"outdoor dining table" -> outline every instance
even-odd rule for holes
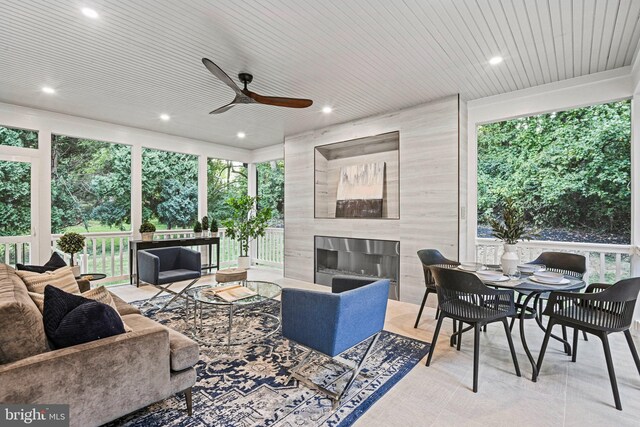
[[[538,374],[537,362],[533,357],[526,340],[524,320],[534,318],[539,327],[546,333],[546,329],[541,320],[541,314],[537,312],[538,302],[542,294],[554,291],[562,291],[575,292],[583,289],[586,285],[585,281],[569,276],[564,277],[569,280],[569,284],[544,284],[532,281],[529,274],[523,273],[520,278],[512,279],[505,281],[483,281],[487,286],[504,289],[509,289],[523,293],[527,296],[521,305],[515,304],[518,311],[520,337],[526,354],[533,370],[532,381],[536,382]],[[567,340],[552,334],[553,338],[563,343],[566,352],[570,354],[571,346]],[[532,307],[528,304],[533,300]]]

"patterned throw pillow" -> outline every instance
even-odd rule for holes
[[[69,293],[79,293],[80,291],[76,280],[70,266],[66,266],[53,271],[42,273],[38,273],[26,271],[18,271],[16,272],[23,281],[27,287],[28,291],[43,294],[46,285],[51,285]]]
[[[77,295],[79,295],[85,298],[100,302],[110,306],[119,314],[115,303],[109,291],[104,287],[101,286]],[[44,294],[41,294],[33,292],[28,292],[31,298],[39,309],[41,313],[44,313],[44,302],[45,298]],[[132,332],[133,330],[123,321],[126,332]]]
[[[55,286],[46,286],[44,292],[45,302],[43,316],[44,326],[47,336],[56,348],[64,348],[124,333],[125,329],[122,321],[116,310],[103,303],[65,292]]]

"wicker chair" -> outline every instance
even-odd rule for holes
[[[633,278],[620,281],[613,285],[597,284],[590,285],[584,294],[568,292],[551,292],[544,314],[549,316],[549,321],[537,364],[538,372],[541,367],[553,326],[557,324],[574,329],[572,362],[576,362],[577,354],[577,330],[596,335],[602,340],[612,389],[617,410],[622,410],[615,373],[609,346],[608,335],[614,332],[624,332],[638,371],[640,374],[640,360],[629,330],[632,321],[634,310],[640,289],[640,278]]]
[[[428,295],[432,293],[436,294],[436,288],[434,280],[429,267],[431,266],[448,267],[455,267],[461,264],[460,263],[446,258],[436,249],[422,249],[417,252],[419,258],[422,264],[423,268],[426,289],[414,327],[417,328],[427,300]],[[436,320],[438,317],[438,310],[436,313]]]
[[[502,322],[504,327],[517,377],[521,375],[507,320],[507,317],[515,314],[513,291],[509,290],[495,290],[486,286],[473,274],[457,270],[437,267],[431,267],[431,271],[435,279],[440,312],[426,364],[429,367],[432,358],[443,319],[448,317],[454,320],[472,325],[474,330],[474,360],[473,391],[477,393],[478,385],[479,342],[481,326],[495,322]]]

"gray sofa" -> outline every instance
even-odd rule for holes
[[[123,320],[132,328],[131,332],[63,349],[51,350],[46,338],[41,313],[28,295],[26,286],[11,267],[0,263],[0,403],[70,404],[70,426],[91,426],[105,423],[184,391],[188,414],[191,415],[191,388],[196,380],[195,365],[199,358],[199,347],[194,341],[141,315],[139,310],[112,294]]]

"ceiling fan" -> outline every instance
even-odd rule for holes
[[[247,85],[253,81],[253,75],[246,73],[239,73],[238,78],[244,85],[244,89],[240,89],[230,77],[219,67],[209,59],[203,57],[202,62],[210,72],[233,90],[237,94],[232,102],[210,112],[210,114],[219,114],[231,109],[234,105],[241,104],[250,104],[254,103],[284,107],[295,108],[305,108],[311,106],[313,101],[308,99],[288,98],[280,97],[264,96],[248,90]]]

